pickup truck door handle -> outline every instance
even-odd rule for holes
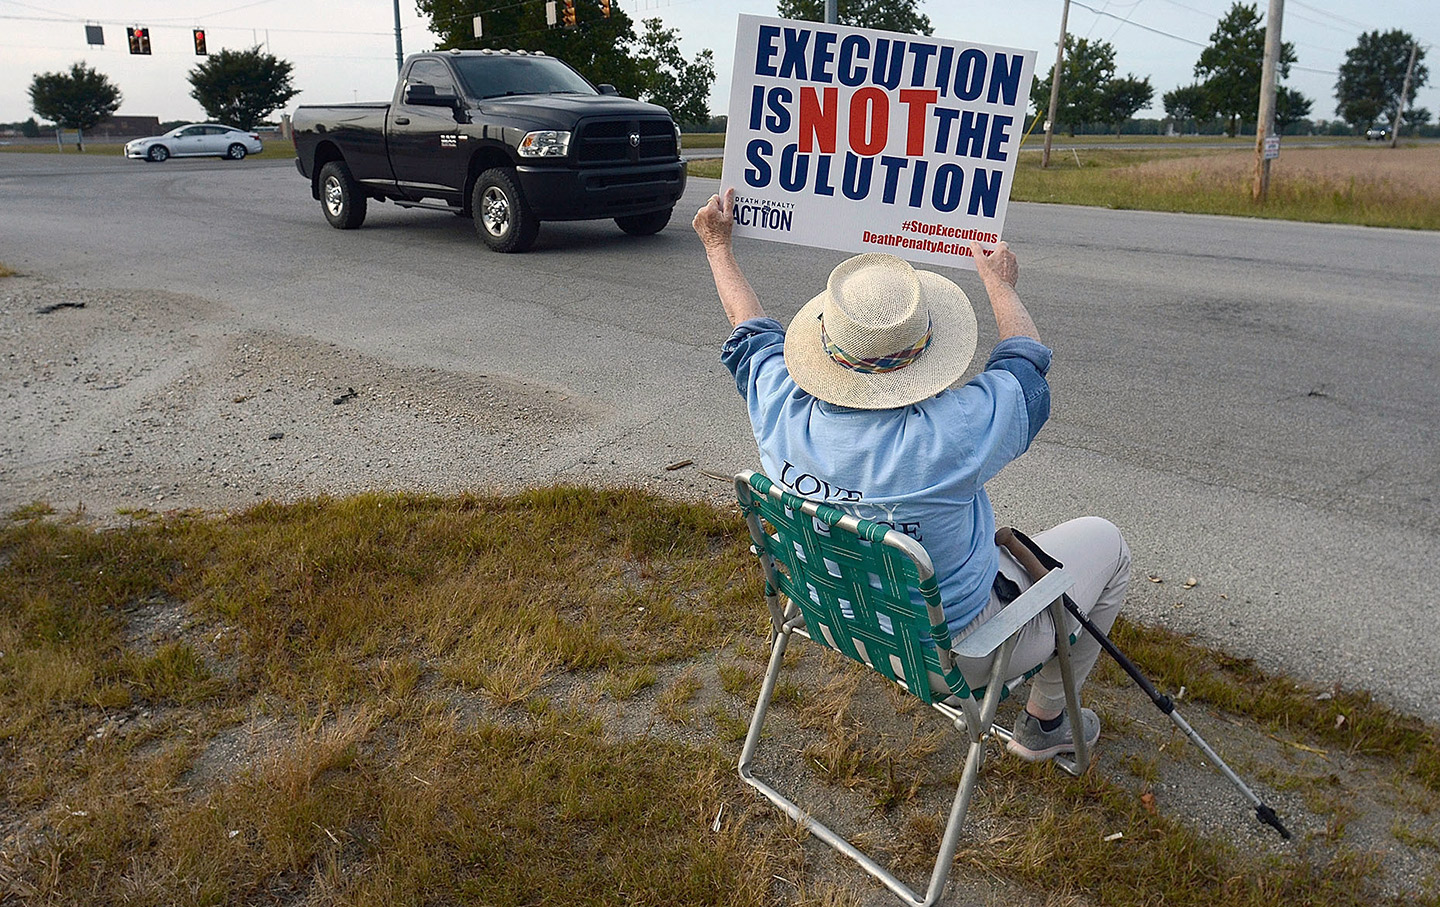
[[[393,122],[398,125],[407,125],[410,123],[410,119],[408,117],[398,116],[394,118]]]

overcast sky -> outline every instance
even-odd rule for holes
[[[31,115],[27,90],[35,73],[63,70],[81,59],[109,77],[124,93],[120,115],[154,115],[162,120],[203,119],[203,111],[189,95],[188,71],[196,64],[190,29],[205,28],[210,51],[259,45],[294,64],[293,84],[302,91],[290,104],[390,99],[395,75],[394,6],[387,0],[0,0],[0,122],[20,121]],[[1194,62],[1231,0],[1072,0],[1069,30],[1078,36],[1109,41],[1116,47],[1118,72],[1150,77],[1155,92],[1153,115],[1162,115],[1160,96],[1174,87],[1192,82]],[[1427,0],[1285,0],[1283,37],[1294,44],[1299,59],[1287,83],[1313,100],[1312,118],[1335,118],[1334,84],[1339,65],[1361,31],[1404,29],[1429,46],[1440,41],[1440,2]],[[1038,51],[1037,74],[1051,67],[1063,0],[922,0],[919,8],[932,19],[936,36]],[[716,53],[717,75],[711,102],[713,114],[726,112],[737,13],[775,15],[775,0],[615,0],[636,22],[656,16],[680,31],[682,49],[688,58],[707,46]],[[410,0],[400,0],[404,52],[430,50],[436,40]],[[1440,57],[1431,47],[1429,65],[1436,75],[1416,101],[1440,118]],[[127,54],[125,26],[148,26],[154,53],[148,57]],[[85,24],[104,26],[105,47],[86,46]],[[1264,15],[1269,0],[1257,0]]]

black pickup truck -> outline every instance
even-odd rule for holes
[[[665,108],[619,97],[612,85],[594,86],[562,61],[539,53],[455,50],[414,55],[406,59],[392,102],[298,107],[293,118],[297,165],[332,226],[345,230],[362,225],[368,199],[389,200],[401,206],[434,208],[473,217],[478,235],[491,249],[519,253],[533,245],[541,221],[613,218],[624,232],[646,236],[663,229],[686,184],[685,164],[679,159],[680,133]]]

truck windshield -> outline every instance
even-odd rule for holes
[[[493,55],[471,56],[452,57],[452,62],[471,97],[482,99],[521,94],[573,93],[587,95],[598,95],[594,87],[564,63],[555,58],[534,56]]]

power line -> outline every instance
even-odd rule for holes
[[[1143,30],[1174,39],[1190,45],[1205,48],[1207,44],[1190,39],[1119,17],[1113,14],[1096,9],[1076,0],[1070,0],[1071,4],[1087,10],[1097,15],[1109,17]]]
[[[161,22],[172,21],[197,21],[215,18],[220,16],[272,2],[277,0],[253,0],[255,1],[240,6],[205,14],[199,16],[159,18],[147,17],[147,21],[157,21]]]

